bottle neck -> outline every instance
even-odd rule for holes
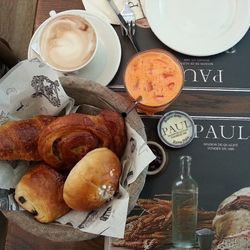
[[[191,158],[190,156],[183,156],[180,158],[181,172],[181,178],[189,177],[191,176],[190,174]]]

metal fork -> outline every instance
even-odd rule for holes
[[[138,52],[140,51],[136,41],[134,37],[135,36],[136,28],[135,21],[135,17],[134,13],[131,9],[129,5],[129,1],[127,0],[125,0],[125,2],[123,10],[120,12],[125,21],[126,21],[127,25],[127,35],[131,42],[136,52]]]
[[[120,21],[121,32],[123,36],[127,36],[128,37],[136,52],[138,52],[140,51],[136,41],[134,37],[136,28],[135,23],[135,16],[129,5],[128,1],[126,0],[125,3],[123,10],[120,13],[119,11],[113,0],[107,0],[110,6],[116,14]]]
[[[125,0],[125,2],[123,10],[122,9],[121,14],[128,25],[128,32],[132,35],[136,34],[135,33],[135,17],[134,13],[130,7],[129,5],[129,1],[127,0]]]
[[[121,14],[119,10],[115,4],[113,0],[107,0],[107,2],[108,2],[110,6],[116,14],[120,22],[121,32],[123,36],[127,36],[128,34],[127,28],[126,25],[127,24],[125,20]]]

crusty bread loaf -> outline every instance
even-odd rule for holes
[[[214,249],[223,250],[229,250],[227,249],[238,250],[249,249],[250,243],[250,187],[245,187],[234,193],[221,202],[217,211],[215,217],[213,221],[213,226],[215,230],[217,240]]]
[[[55,220],[68,212],[70,209],[66,204],[63,199],[63,190],[64,180],[63,176],[50,167],[45,164],[41,163],[30,170],[23,176],[19,182],[16,187],[15,194],[15,200],[26,210],[33,214],[34,214],[35,219],[43,223],[51,222]]]
[[[67,205],[73,209],[78,210],[89,211],[98,208],[102,206],[113,197],[118,188],[120,175],[121,175],[121,164],[118,157],[110,150],[106,148],[99,148],[91,151],[82,158],[73,168],[69,174],[65,182],[63,192],[63,197]]]

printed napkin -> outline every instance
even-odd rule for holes
[[[113,24],[119,25],[121,23],[120,22],[114,11],[110,6],[107,0],[82,0],[84,6],[87,11],[94,13],[98,16],[103,17],[103,15],[107,18],[110,23]],[[145,18],[144,11],[144,0],[129,0],[129,5],[134,13],[137,21],[137,19]],[[113,0],[119,10],[122,11],[122,10],[124,6],[125,0]]]

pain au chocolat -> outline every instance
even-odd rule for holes
[[[112,150],[118,157],[122,156],[126,143],[126,133],[124,120],[119,113],[110,111],[103,111],[96,116],[83,114],[71,114],[58,118],[50,124],[41,132],[38,143],[38,151],[44,161],[51,166],[55,168],[71,168],[85,155],[91,150],[102,147],[106,147]]]
[[[96,209],[102,206],[113,197],[118,188],[120,175],[121,175],[121,164],[118,157],[110,150],[106,148],[100,148],[93,150],[84,156],[73,168],[70,172],[65,182],[63,192],[63,197],[67,205],[73,209],[78,210],[88,211]]]
[[[19,182],[16,187],[15,194],[15,199],[19,204],[23,208],[33,214],[36,220],[43,223],[48,223],[53,221],[65,214],[70,210],[63,199],[63,190],[64,180],[63,176],[50,167],[42,163],[32,168],[23,176]]]
[[[0,127],[0,160],[18,160],[37,161],[42,159],[39,153],[37,144],[39,136],[42,130],[54,120],[57,118],[50,116],[35,116],[34,118],[25,120],[15,121],[11,121],[6,123]]]

